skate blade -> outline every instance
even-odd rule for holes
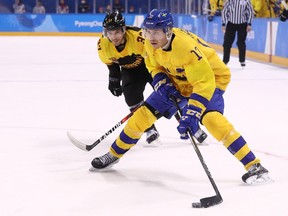
[[[119,160],[118,160],[114,162],[107,166],[107,167],[99,169],[95,168],[92,166],[89,168],[89,171],[92,172],[110,172],[114,171],[113,166],[119,162]]]
[[[246,183],[250,185],[260,185],[273,183],[275,181],[267,174],[269,173],[265,173],[260,176],[254,175],[256,176],[252,176],[246,180]]]
[[[97,169],[93,167],[91,167],[89,168],[89,172],[95,173],[98,172],[98,173],[103,172],[112,172],[116,170],[113,169],[113,165],[109,166],[106,167],[101,169]]]
[[[154,148],[161,146],[163,144],[158,137],[157,139],[149,143],[148,142],[144,142],[146,143],[142,145],[145,147],[153,147],[151,148],[155,147]]]

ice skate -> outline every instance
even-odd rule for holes
[[[159,146],[159,144],[160,144],[158,139],[160,135],[159,134],[159,133],[155,127],[152,127],[151,129],[146,132],[146,141],[148,145]]]
[[[245,68],[246,64],[245,62],[240,62],[240,64],[243,70]]]
[[[115,164],[119,162],[119,158],[118,158],[114,156],[108,152],[102,156],[94,158],[91,163],[92,167],[88,170],[93,171],[105,170],[111,167]]]
[[[250,185],[254,185],[270,183],[273,182],[273,181],[268,174],[268,170],[263,167],[260,163],[258,163],[251,166],[247,173],[242,176],[242,180],[246,183]]]

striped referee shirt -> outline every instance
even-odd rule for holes
[[[222,26],[224,26],[229,22],[236,24],[248,23],[248,25],[251,25],[254,16],[253,12],[253,8],[251,3],[250,0],[226,0],[222,12]]]

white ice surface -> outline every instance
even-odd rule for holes
[[[146,147],[144,138],[124,156],[111,172],[99,173],[89,173],[90,163],[93,158],[107,152],[110,145],[120,132],[123,126],[108,137],[90,152],[84,152],[72,145],[66,137],[66,130],[83,142],[92,143],[124,117],[129,112],[123,97],[115,98],[107,89],[107,68],[99,60],[97,54],[97,38],[89,37],[9,37],[1,36],[0,41],[0,199],[0,216],[110,216],[114,215],[125,216],[179,216],[268,215],[287,216],[286,198],[288,191],[288,145],[287,141],[288,103],[288,69],[247,60],[247,66],[244,70],[240,68],[237,58],[232,58],[229,64],[232,72],[232,80],[225,94],[226,103],[225,114],[248,142],[251,148],[270,172],[271,177],[276,181],[272,184],[259,186],[248,186],[241,182],[241,177],[245,172],[242,165],[219,143],[209,136],[206,146],[199,147],[224,200],[221,205],[205,209],[192,209],[191,202],[198,202],[201,198],[216,195],[190,143],[179,139],[176,120],[160,119],[156,124],[161,136],[162,145],[158,148]],[[148,85],[144,95],[148,96],[152,89]]]

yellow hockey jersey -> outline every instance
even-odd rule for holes
[[[173,28],[173,32],[172,41],[169,50],[155,49],[153,48],[148,40],[145,41],[145,45],[146,55],[145,60],[146,66],[153,77],[158,73],[165,72],[169,77],[172,82],[183,96],[188,97],[193,93],[197,94],[205,98],[209,101],[214,93],[215,87],[225,91],[230,80],[230,71],[218,56],[214,49],[211,48],[205,41],[194,34],[178,28]],[[206,106],[196,100],[190,99],[188,103],[201,108],[203,113]]]
[[[258,18],[275,18],[276,16],[274,11],[275,3],[276,5],[276,0],[253,0],[251,1],[255,14],[255,16]]]
[[[224,4],[224,0],[209,0],[210,7],[211,11],[210,14],[213,15],[214,15],[217,10],[223,11],[222,10]]]
[[[137,67],[144,63],[144,60],[142,56],[144,49],[144,39],[142,35],[142,31],[140,28],[127,26],[126,27],[125,35],[126,39],[125,48],[121,51],[119,52],[114,45],[110,42],[108,38],[103,36],[98,40],[98,54],[101,61],[107,65],[111,65],[115,63],[122,67],[126,69],[129,69]]]
[[[281,1],[281,4],[280,4],[280,12],[279,13],[280,16],[284,12],[285,9],[288,10],[288,9],[286,9],[286,5],[288,5],[288,0]],[[285,7],[284,4],[285,4]],[[286,4],[285,4],[286,3]]]

